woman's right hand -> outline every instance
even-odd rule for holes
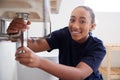
[[[23,32],[27,29],[29,29],[29,25],[32,23],[29,21],[25,22],[22,18],[14,18],[10,24],[9,25],[7,31],[8,36],[9,35],[14,34],[18,34],[20,32],[18,31],[23,31]]]

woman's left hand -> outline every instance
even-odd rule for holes
[[[26,47],[21,47],[17,49],[15,57],[17,57],[15,59],[20,63],[26,66],[31,67],[35,67],[35,68],[39,67],[40,63],[40,57],[35,54],[32,50]],[[20,51],[23,51],[25,53],[20,53]]]

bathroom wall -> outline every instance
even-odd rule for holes
[[[107,44],[120,45],[120,36],[119,38],[120,32],[120,21],[119,23],[120,19],[120,12],[98,12],[94,13],[96,14],[96,27],[94,31],[93,30],[93,35],[96,36],[102,40],[103,40],[103,41],[105,45]],[[112,51],[111,54],[111,66],[118,67],[120,67],[120,63],[118,59],[120,59],[120,51]],[[107,66],[107,57],[105,57],[103,61],[103,65],[102,63],[103,66]]]

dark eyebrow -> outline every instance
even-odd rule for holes
[[[80,19],[87,19],[84,17],[80,17]]]
[[[75,18],[75,16],[71,16],[71,18]]]
[[[81,15],[80,19],[85,19],[86,21],[86,17],[82,17]],[[75,16],[71,16],[71,18],[75,18]]]

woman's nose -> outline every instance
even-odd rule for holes
[[[76,22],[73,24],[73,28],[77,29],[81,27],[80,26],[78,22]]]

